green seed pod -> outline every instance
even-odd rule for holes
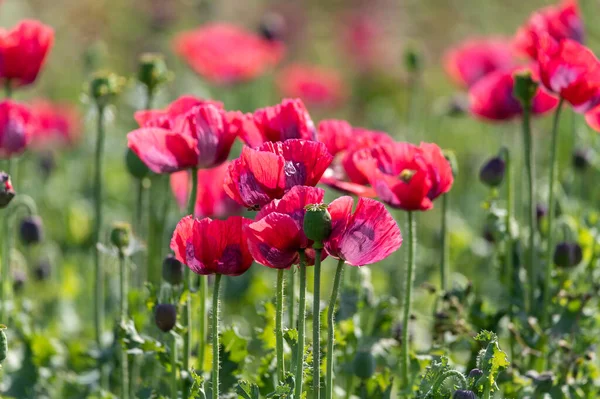
[[[7,338],[5,332],[3,331],[7,329],[6,325],[0,324],[0,363],[1,363],[5,360],[7,356],[8,348]]]
[[[150,91],[154,91],[159,86],[169,80],[171,75],[166,65],[163,54],[154,53],[145,53],[140,56],[138,71],[138,80],[147,87]]]
[[[520,103],[526,107],[529,107],[536,92],[538,87],[538,83],[534,81],[531,75],[531,71],[525,71],[514,74],[514,84],[513,95],[518,99]]]
[[[150,172],[149,168],[146,165],[132,150],[128,148],[126,154],[125,161],[126,167],[128,171],[131,176],[137,179],[142,179],[147,176]]]
[[[419,72],[422,68],[422,59],[421,55],[415,47],[409,47],[404,50],[404,64],[406,68],[410,73],[414,73]]]
[[[304,232],[307,238],[314,241],[313,249],[323,249],[323,241],[327,239],[330,235],[332,230],[332,225],[331,216],[327,209],[327,204],[313,204],[305,206],[305,211],[306,209],[303,225]]]
[[[126,83],[126,79],[113,73],[97,73],[92,80],[90,84],[90,95],[99,107],[104,107],[113,102],[123,89]]]
[[[353,370],[355,375],[359,378],[365,380],[371,377],[375,372],[376,366],[376,362],[374,357],[370,350],[364,349],[360,349],[356,354],[353,360]]]
[[[128,247],[130,242],[131,236],[131,226],[127,223],[119,222],[114,224],[110,234],[110,239],[111,243],[121,251]]]

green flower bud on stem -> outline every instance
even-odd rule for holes
[[[99,107],[104,107],[112,103],[115,99],[122,91],[126,83],[126,79],[113,73],[100,72],[94,75],[90,84],[90,96],[92,97]]]
[[[113,245],[122,253],[129,245],[131,237],[131,226],[127,223],[119,222],[114,224],[110,234],[110,240]]]
[[[137,79],[143,84],[152,92],[160,85],[170,80],[171,74],[166,65],[163,54],[155,53],[145,53],[140,56],[139,61],[138,74]]]
[[[538,87],[538,83],[534,81],[531,75],[531,71],[523,71],[515,74],[514,77],[514,85],[513,94],[515,98],[519,101],[524,108],[529,108],[533,98],[534,97]]]
[[[126,154],[125,161],[127,170],[131,176],[137,179],[142,179],[147,176],[150,172],[149,168],[146,165],[132,150],[128,148]]]
[[[353,360],[353,370],[355,375],[359,378],[364,380],[368,379],[375,373],[376,363],[375,359],[373,355],[370,350],[364,349],[360,349],[356,354]]]
[[[0,172],[0,208],[4,208],[8,206],[8,205],[15,196],[16,194],[13,188],[10,177],[6,172]]]
[[[313,249],[323,249],[323,241],[327,239],[330,235],[332,230],[332,225],[331,216],[327,210],[328,206],[327,204],[312,204],[305,207],[306,212],[305,214],[303,226],[304,232],[307,238],[314,241]]]
[[[416,48],[411,46],[412,47],[408,47],[404,50],[404,54],[403,56],[404,60],[404,64],[407,70],[411,73],[418,73],[422,68],[422,60],[421,56]]]

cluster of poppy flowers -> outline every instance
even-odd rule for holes
[[[600,110],[597,106],[600,102],[600,62],[587,47],[581,44],[584,38],[583,25],[576,0],[564,0],[561,4],[545,8],[534,13],[511,39],[495,37],[469,40],[447,52],[444,61],[445,70],[457,83],[469,89],[470,111],[476,116],[491,120],[509,120],[521,115],[523,111],[521,105],[513,94],[515,72],[530,71],[533,78],[541,84],[532,101],[531,114],[543,114],[556,108],[560,98],[571,104],[575,111],[586,114],[586,119],[592,128],[600,130]]]
[[[35,149],[47,149],[56,145],[72,145],[77,139],[80,131],[78,114],[70,105],[54,103],[44,100],[36,100],[29,106],[8,99],[0,102],[0,157],[7,158],[21,154],[30,144]],[[34,83],[43,65],[52,46],[55,34],[51,28],[37,21],[31,20],[20,21],[12,30],[0,30],[0,81],[9,93],[13,90]]]

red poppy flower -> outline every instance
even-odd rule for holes
[[[328,239],[324,241],[324,247],[328,254],[338,259],[344,259],[346,263],[355,266],[361,266],[378,262],[382,260],[397,250],[402,245],[402,236],[397,223],[382,203],[371,199],[359,198],[357,206],[353,214],[352,210],[354,201],[351,197],[343,196],[333,201],[328,208],[332,221],[332,232]]]
[[[229,163],[227,162],[214,168],[198,170],[198,179],[197,194],[194,215],[199,218],[207,217],[216,218],[223,218],[239,212],[241,207],[226,194],[224,188],[224,180],[228,169]],[[187,205],[190,185],[190,171],[180,171],[170,175],[171,188],[178,204],[181,209],[185,210]]]
[[[389,144],[384,144],[362,150],[354,155],[358,167],[370,181],[379,198],[394,207],[409,211],[419,210],[423,211],[433,208],[432,201],[450,189],[453,181],[450,164],[443,156],[440,149],[434,144],[421,143],[420,147],[404,142]]]
[[[36,126],[35,120],[30,110],[23,105],[9,100],[0,102],[0,158],[6,159],[23,152],[30,141]]]
[[[324,190],[315,187],[295,186],[279,200],[274,200],[262,209],[256,216],[256,221],[246,226],[249,250],[256,262],[271,268],[284,269],[299,263],[299,256],[298,251],[305,250],[308,265],[314,264],[315,253],[311,247],[313,242],[307,239],[303,231],[303,227],[306,205],[321,203],[324,196]]]
[[[590,111],[585,114],[585,119],[589,126],[594,130],[598,132],[600,132],[600,107],[596,107]]]
[[[37,100],[31,105],[31,110],[36,120],[36,128],[33,132],[31,145],[37,149],[47,149],[56,145],[65,146],[71,146],[75,144],[79,138],[81,131],[80,117],[76,109],[72,105],[68,104],[52,103],[45,100]]]
[[[33,83],[37,77],[53,44],[54,38],[54,31],[49,27],[35,20],[23,20],[16,25],[12,30],[8,31],[0,29],[0,81],[5,82],[9,80],[12,87],[24,86]]]
[[[512,119],[522,114],[522,108],[519,101],[513,96],[514,80],[514,73],[525,68],[521,68],[493,72],[475,84],[469,91],[470,112],[476,116],[486,119],[495,121]],[[533,99],[532,106],[532,114],[542,114],[550,111],[556,107],[558,103],[558,99],[546,92],[543,88],[539,88]]]
[[[224,108],[222,103],[218,101],[204,99],[189,95],[183,95],[169,105],[166,109],[160,110],[156,109],[152,110],[144,110],[135,112],[134,117],[140,127],[158,127],[166,129],[180,130],[186,115],[193,107],[204,105],[212,105],[220,109]]]
[[[191,215],[185,217],[178,223],[171,240],[170,247],[179,261],[186,265],[196,274],[203,275],[218,274],[232,276],[241,275],[249,269],[253,261],[248,249],[247,239],[243,228],[253,221],[237,216],[230,217],[226,220],[213,220],[206,218],[200,220],[194,219]]]
[[[287,67],[278,75],[277,84],[280,91],[284,97],[296,97],[300,98],[307,104],[319,107],[334,107],[340,105],[346,96],[345,90],[342,79],[336,71],[324,68],[313,66],[295,64]]]
[[[128,133],[128,145],[145,164],[155,173],[170,173],[194,167],[209,168],[220,165],[226,160],[236,136],[236,130],[230,127],[226,112],[213,105],[203,105],[192,108],[186,115],[185,120],[181,124],[181,132],[158,127],[144,127]],[[175,123],[180,123],[177,119]]]
[[[577,112],[587,112],[600,103],[600,62],[588,48],[574,41],[566,39],[558,42],[545,33],[540,39],[538,50],[538,61],[541,81],[547,89],[555,93],[573,105]]]
[[[445,54],[443,62],[446,73],[458,84],[464,87],[470,87],[486,75],[499,70],[504,70],[512,67],[516,64],[513,47],[509,40],[502,38],[485,38],[481,39],[474,39],[468,40],[453,48]]]
[[[281,59],[284,53],[284,47],[282,43],[277,41],[269,41],[251,32],[246,31],[234,25],[222,23],[213,23],[201,27],[195,30],[183,33],[177,37],[174,45],[176,53],[185,59],[194,71],[212,83],[219,84],[230,84],[253,79],[263,74],[266,70],[275,66]]]
[[[243,147],[241,156],[230,164],[225,181],[225,190],[230,197],[240,204],[249,208],[261,207],[274,199],[280,198],[294,186],[315,186],[331,162],[332,157],[323,143],[305,140],[288,140],[284,142],[266,142],[256,150],[247,147]]]
[[[330,167],[324,174],[320,182],[343,192],[369,197],[376,197],[373,189],[367,186],[369,180],[358,168],[355,163],[354,154],[362,149],[382,143],[393,143],[393,139],[385,133],[359,128],[354,128],[345,121],[333,120],[324,120],[319,125],[318,139],[325,143],[331,154],[336,156]]]
[[[361,71],[367,71],[382,66],[382,62],[387,65],[388,60],[384,60],[386,55],[384,39],[384,33],[380,22],[373,16],[372,9],[359,9],[354,11],[342,20],[341,33],[342,31],[342,45],[347,55]]]
[[[253,148],[259,147],[261,145],[265,142],[264,136],[254,121],[254,115],[251,113],[243,113],[240,111],[231,111],[227,113],[227,117],[232,130],[235,131],[237,136],[247,145]]]
[[[545,34],[550,35],[554,40],[559,41],[566,39],[570,39],[582,43],[584,38],[583,22],[581,18],[576,0],[565,0],[558,6],[552,6],[544,8],[534,13],[525,24],[518,30],[514,40],[514,45],[518,50],[534,59],[537,59],[539,42],[540,38]]]

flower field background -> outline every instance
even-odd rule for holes
[[[600,396],[598,290],[599,194],[600,71],[598,29],[595,22],[600,6],[592,0],[534,1],[493,0],[321,1],[101,0],[0,0],[0,208],[0,396],[4,398],[422,398],[596,398]]]

